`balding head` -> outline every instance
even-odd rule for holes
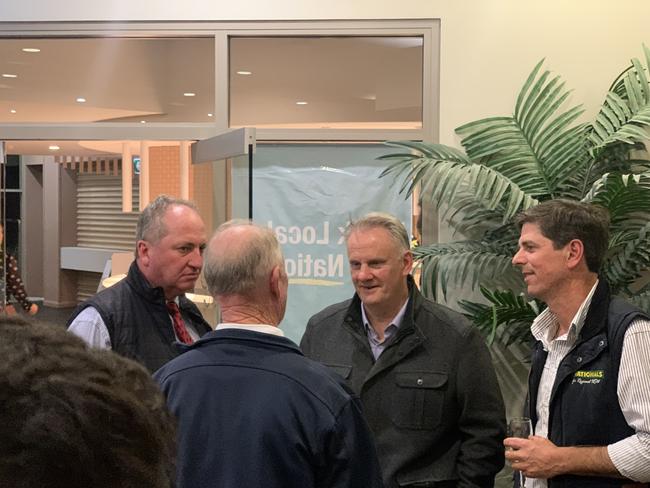
[[[277,238],[271,229],[265,228],[244,220],[233,220],[221,225],[217,230],[208,244],[207,251],[204,257],[205,263],[204,274],[209,291],[214,296],[239,295],[246,296],[257,295],[260,291],[265,293],[269,277],[275,267],[279,267],[284,274],[284,261]]]

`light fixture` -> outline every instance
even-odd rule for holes
[[[207,117],[213,117],[213,114],[211,113],[206,114],[209,116]]]
[[[184,95],[182,96],[189,97],[194,97],[196,94],[192,92],[186,92],[182,94]]]
[[[252,72],[251,71],[241,70],[235,72],[239,75],[247,76],[252,74]]]
[[[10,113],[14,114],[17,113],[15,109],[10,109]]]
[[[141,121],[139,122],[143,124],[147,122],[145,120],[141,120]]]
[[[22,48],[22,51],[28,53],[37,53],[41,51],[39,48]]]
[[[61,148],[57,145],[50,145],[48,148],[49,150],[56,151],[60,149]]]
[[[305,101],[298,101],[297,100],[296,105],[306,105],[309,103]]]
[[[2,77],[7,78],[17,78],[17,76],[16,74],[4,73],[3,72]]]
[[[82,97],[78,97],[77,99],[76,97],[76,102],[81,103],[85,103],[86,101],[86,99]]]

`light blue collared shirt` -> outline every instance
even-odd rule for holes
[[[371,350],[375,360],[376,361],[390,341],[396,334],[403,320],[409,299],[407,299],[397,314],[392,320],[384,332],[384,340],[380,341],[378,334],[369,322],[362,302],[361,306],[362,320],[365,328]]]

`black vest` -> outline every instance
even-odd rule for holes
[[[633,435],[634,431],[626,422],[618,402],[617,391],[618,375],[625,332],[632,321],[638,318],[648,318],[644,312],[618,298],[611,299],[608,284],[601,279],[596,289],[583,326],[575,345],[559,365],[550,400],[549,425],[548,438],[558,446],[605,446]],[[549,488],[597,487],[601,488],[618,487],[631,481],[627,480],[599,477],[566,475],[547,480]],[[547,355],[539,341],[534,347],[529,382],[529,417],[536,423],[536,407],[539,384]]]
[[[160,287],[154,288],[149,285],[134,261],[131,265],[127,277],[109,288],[102,291],[78,306],[68,321],[68,327],[82,310],[90,306],[94,307],[100,314],[108,330],[112,348],[115,352],[139,362],[149,369],[152,373],[180,353],[175,344],[176,341],[170,316],[166,308],[166,303],[163,291]],[[193,326],[200,336],[211,330],[209,324],[205,321],[197,307],[183,295],[179,297],[179,308],[185,323]]]

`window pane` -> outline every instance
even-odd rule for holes
[[[232,37],[230,41],[230,124],[233,128],[242,126],[308,128],[349,128],[418,129],[422,127],[423,37],[336,37],[254,38]]]
[[[214,37],[206,38],[160,38],[0,39],[0,122],[155,122],[211,122],[214,109]],[[195,96],[184,96],[191,93]]]

